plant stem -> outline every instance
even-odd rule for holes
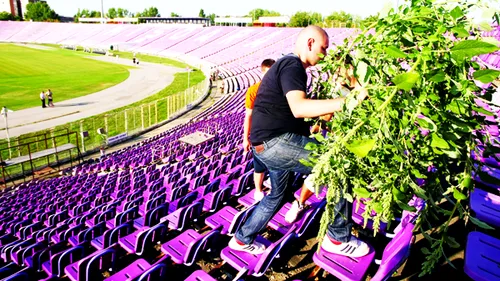
[[[356,125],[341,141],[341,142],[345,144],[356,132],[361,126],[363,126],[366,121],[367,120],[360,120]],[[391,101],[393,97],[394,97],[398,90],[397,88],[394,88],[393,92],[391,94],[388,98],[377,110],[379,113],[383,111]]]

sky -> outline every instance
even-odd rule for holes
[[[233,16],[243,16],[253,9],[258,8],[277,11],[284,15],[293,15],[296,11],[318,12],[326,16],[335,11],[342,11],[363,17],[374,15],[382,10],[385,5],[393,5],[398,0],[316,0],[311,2],[302,0],[297,1],[283,0],[253,0],[249,1],[227,0],[191,0],[177,1],[155,0],[103,0],[104,8],[105,13],[110,8],[123,8],[135,13],[152,6],[156,6],[162,16],[169,16],[172,11],[184,17],[197,16],[201,8],[208,14],[214,13],[220,16],[232,15]],[[72,16],[77,13],[78,9],[100,10],[101,0],[47,0],[47,2],[52,9],[61,16]]]

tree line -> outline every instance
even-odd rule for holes
[[[113,7],[108,9],[107,14],[106,12],[104,17],[114,19],[114,18],[141,17],[157,17],[161,16],[159,13],[158,8],[154,7],[146,8],[142,12],[138,12],[134,13],[126,9],[122,8],[115,8]],[[74,16],[75,22],[77,22],[79,18],[102,18],[101,11],[90,10],[86,9],[80,10],[79,8],[78,11]]]
[[[50,7],[46,2],[37,2],[33,3],[28,3],[26,7],[26,11],[24,15],[24,20],[56,22],[59,21],[59,15],[53,10]],[[12,15],[11,13],[5,12],[0,12],[0,21],[18,21],[22,20],[21,17]]]
[[[316,12],[311,12],[299,11],[290,17],[290,22],[280,26],[297,27],[304,27],[308,25],[313,24],[323,27],[344,27],[348,28],[355,27],[364,27],[377,19],[377,16],[370,16],[366,18],[362,18],[342,11],[333,13],[325,17]],[[38,2],[34,3],[28,3],[25,15],[25,20],[40,21],[59,21],[59,15],[45,2]],[[113,7],[108,9],[104,16],[112,19],[117,18],[136,17],[159,17],[161,16],[157,7],[152,7],[146,8],[141,12],[132,12],[126,9]],[[248,12],[246,16],[251,17],[254,22],[261,17],[277,16],[281,16],[280,12],[258,8]],[[102,18],[101,11],[82,9],[78,9],[78,12],[74,16],[75,22],[78,22],[79,18]],[[219,17],[214,13],[205,13],[204,9],[200,9],[198,17],[209,18],[212,24],[216,23],[214,18]],[[22,19],[7,12],[0,12],[0,20],[20,20]],[[182,16],[172,11],[169,17],[180,17]]]

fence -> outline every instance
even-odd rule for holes
[[[78,146],[70,143],[70,139],[78,139],[78,133],[65,130],[52,131],[52,134],[42,134],[25,138],[21,144],[17,144],[10,147],[0,148],[0,164],[2,183],[6,184],[8,180],[14,179],[20,176],[31,175],[34,177],[37,171],[49,166],[57,166],[69,160],[72,166],[74,160],[80,159],[80,152]],[[20,156],[14,156],[6,160],[2,156],[10,153],[4,150],[15,150]],[[20,155],[21,151],[27,151],[27,154]],[[43,173],[55,171],[49,169]]]
[[[209,87],[210,80],[207,78],[202,82],[182,92],[160,99],[131,108],[123,110],[99,115],[68,123],[62,126],[39,132],[32,135],[26,135],[15,138],[11,138],[9,141],[3,140],[0,144],[0,148],[10,148],[2,150],[0,156],[4,159],[8,159],[28,154],[28,149],[23,149],[21,144],[36,141],[30,147],[32,153],[38,151],[45,149],[52,148],[53,144],[49,142],[42,146],[36,140],[43,139],[46,135],[50,135],[54,136],[54,132],[61,130],[65,130],[71,132],[78,132],[80,136],[78,139],[75,135],[57,142],[58,145],[69,143],[73,144],[79,147],[82,153],[89,150],[93,150],[105,145],[117,142],[127,136],[139,133],[151,127],[178,116],[182,112],[190,108],[195,104],[199,103],[207,92]]]

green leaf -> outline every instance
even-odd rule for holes
[[[357,197],[362,198],[370,198],[370,193],[367,189],[363,188],[353,188],[353,192],[355,193]]]
[[[455,19],[457,19],[463,16],[464,16],[464,14],[462,10],[458,6],[454,8],[450,13],[451,16]]]
[[[383,208],[381,203],[379,202],[375,202],[377,203],[374,203],[372,207],[373,207],[373,209],[377,214],[381,214],[383,212]]]
[[[425,117],[419,117],[417,120],[419,126],[425,129],[427,129],[433,132],[435,132],[437,128],[435,123],[429,118],[424,116]]]
[[[315,150],[317,148],[317,144],[313,142],[310,142],[306,144],[304,148],[307,150]]]
[[[500,46],[500,41],[493,37],[485,37],[481,38],[481,41],[492,44],[496,46]]]
[[[492,227],[486,223],[474,217],[470,216],[469,217],[470,221],[475,224],[475,225],[484,229],[490,230],[494,230],[496,229]]]
[[[451,29],[451,30],[458,38],[462,38],[470,36],[469,32],[465,29],[462,27],[457,26]]]
[[[465,58],[470,58],[478,55],[490,53],[500,49],[500,48],[492,44],[484,42],[477,40],[463,40],[465,41],[460,41],[450,50],[452,55],[455,59],[461,60]]]
[[[457,115],[461,115],[470,111],[467,109],[467,105],[464,101],[456,99],[452,101],[451,102],[451,103],[446,106],[446,109],[451,111],[452,112]]]
[[[443,150],[444,154],[449,155],[447,156],[453,159],[458,159],[461,155],[460,151],[456,150]]]
[[[470,175],[468,175],[462,180],[461,185],[461,186],[467,189],[469,189],[472,185],[472,179]]]
[[[467,198],[467,196],[466,196],[458,190],[456,188],[453,192],[453,197],[457,200],[466,200]]]
[[[359,61],[355,69],[355,75],[361,83],[362,84],[367,83],[372,75],[373,75],[373,71],[371,67],[363,61]]]
[[[314,138],[319,142],[322,143],[320,142],[324,142],[325,139],[322,134],[318,133],[319,134],[314,134]]]
[[[421,250],[421,252],[425,255],[430,255],[431,253],[426,247],[422,247]]]
[[[494,113],[490,111],[485,109],[486,108],[476,106],[472,106],[472,110],[476,111],[477,113],[481,113],[481,114],[489,116],[493,116],[494,114]]]
[[[402,202],[396,201],[397,205],[403,210],[405,210],[411,212],[415,212],[416,210],[416,208],[412,206],[410,206],[407,204]]]
[[[429,81],[433,82],[437,82],[437,83],[445,81],[446,75],[443,71],[439,71],[431,77],[430,76]]]
[[[414,175],[418,178],[422,179],[426,179],[427,177],[426,175],[419,173],[421,172],[417,170],[419,169],[413,169],[412,168],[411,173]]]
[[[409,183],[415,194],[416,195],[421,198],[425,200],[429,199],[428,198],[424,189],[423,189],[415,183],[412,181],[409,182]]]
[[[408,56],[398,48],[395,46],[388,46],[390,47],[386,47],[384,50],[388,55],[394,58],[405,58]]]
[[[419,80],[420,76],[417,72],[409,72],[401,74],[400,74],[394,77],[392,80],[399,89],[402,89],[407,91],[411,90],[415,83]]]
[[[392,193],[395,198],[399,201],[401,201],[405,199],[405,195],[397,188],[395,187],[392,188]]]
[[[310,167],[314,167],[314,164],[309,161],[305,159],[299,159],[299,162],[305,166]]]
[[[431,147],[445,149],[449,149],[449,144],[443,139],[436,134],[438,133],[433,133],[432,136]]]
[[[456,241],[454,237],[447,236],[446,238],[446,242],[450,247],[455,248],[460,248],[460,244]]]
[[[346,144],[346,148],[351,152],[360,158],[364,157],[369,153],[376,143],[376,139],[364,139],[362,140],[355,140],[348,144]]]
[[[483,83],[488,83],[492,82],[497,79],[500,75],[500,71],[491,69],[483,69],[485,70],[481,70],[475,71],[473,75],[474,79],[479,81]]]
[[[488,21],[484,21],[480,23],[479,26],[481,30],[486,31],[490,31],[492,30],[491,23],[487,22]]]

